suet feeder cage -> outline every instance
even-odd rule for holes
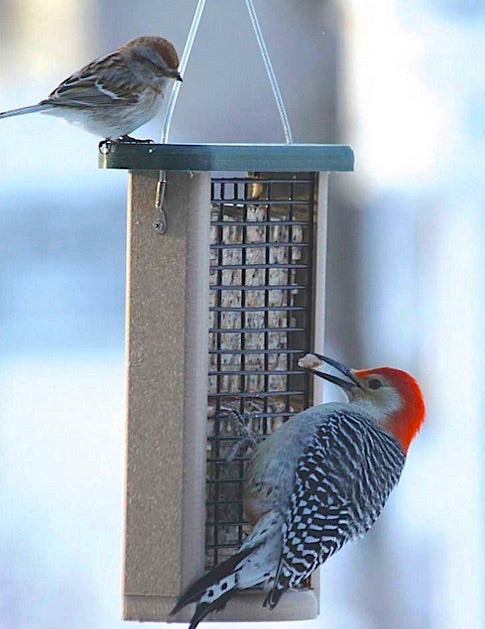
[[[323,349],[327,182],[329,172],[353,170],[353,151],[346,145],[239,145],[111,144],[100,158],[100,167],[129,169],[127,284],[127,437],[124,584],[124,619],[163,622],[186,586],[236,550],[248,531],[243,512],[242,497],[246,455],[239,453],[229,464],[226,460],[240,437],[231,411],[235,409],[248,419],[248,426],[260,440],[293,415],[321,399],[317,385],[296,363],[306,351]],[[318,585],[315,578],[307,587],[287,593],[272,612],[262,606],[264,594],[259,591],[237,594],[223,611],[207,618],[218,621],[291,620],[312,618],[318,614]],[[169,226],[163,235],[155,226],[154,206],[160,170],[166,172],[166,191],[163,204]],[[179,621],[190,619],[190,607],[173,619]]]

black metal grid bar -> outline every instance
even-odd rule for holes
[[[241,438],[237,424],[231,410],[236,409],[247,421],[248,427],[258,441],[311,403],[311,380],[297,365],[298,358],[312,347],[313,310],[313,248],[316,188],[315,174],[278,174],[275,178],[251,176],[212,179],[210,290],[209,366],[209,401],[207,455],[207,502],[206,561],[208,569],[230,555],[242,542],[248,529],[244,519],[242,500],[245,464],[251,453],[232,451]],[[229,464],[226,457],[233,455]]]
[[[243,526],[244,520],[243,497],[243,483],[239,481],[238,486],[236,505],[238,522],[237,527],[237,546],[241,545],[243,538]],[[242,283],[245,287],[248,268],[247,253],[247,248],[241,249],[241,271]],[[247,355],[244,350],[246,349],[246,336],[241,330],[241,357],[240,368],[242,372],[246,372]],[[246,308],[247,306],[247,291],[241,292],[241,316],[243,327],[246,327],[248,315]],[[247,243],[247,234],[248,212],[247,203],[243,204],[243,216],[242,227],[243,243]],[[244,464],[239,461],[238,468],[238,479],[244,479]],[[246,410],[246,401],[244,397],[240,397],[240,408],[244,414]],[[248,198],[248,184],[246,181],[243,186],[244,192],[244,199]],[[242,377],[242,390],[246,390],[247,378],[245,374]],[[236,188],[235,197],[239,196],[237,190],[238,186],[236,183]]]
[[[284,241],[280,242],[262,243],[241,244],[241,243],[234,244],[230,243],[224,244],[217,244],[211,245],[211,249],[235,249],[256,248],[264,248],[268,247],[272,248],[285,247],[285,248],[292,247],[296,247],[300,248],[305,247],[309,247],[311,243],[307,242],[302,242],[295,246],[295,243]]]

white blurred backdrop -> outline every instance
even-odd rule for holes
[[[356,172],[331,177],[327,303],[327,353],[358,368],[388,364],[412,371],[423,385],[428,409],[427,423],[411,448],[403,477],[379,522],[365,539],[346,547],[322,569],[322,617],[312,622],[282,625],[338,629],[473,629],[485,626],[483,372],[481,324],[485,314],[483,284],[485,165],[485,0],[347,0],[256,0],[256,6],[286,103],[296,142],[343,142],[352,144],[357,156]],[[48,116],[34,115],[0,122],[0,322],[1,326],[0,521],[0,627],[7,629],[120,628],[120,617],[124,375],[123,369],[126,172],[97,170],[97,138]],[[173,41],[181,53],[196,0],[140,0],[135,4],[129,0],[0,0],[0,110],[36,103],[80,65],[140,34],[160,34]],[[209,0],[175,110],[171,141],[280,142],[283,136],[243,0]],[[158,138],[162,127],[160,116],[134,135]],[[339,394],[328,386],[329,399]]]

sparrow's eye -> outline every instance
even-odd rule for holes
[[[382,384],[380,380],[376,379],[371,379],[368,383],[369,388],[373,390],[376,390],[382,387]]]

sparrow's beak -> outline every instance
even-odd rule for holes
[[[178,71],[174,71],[173,78],[178,81],[183,82],[183,80],[181,76]]]
[[[347,377],[351,381],[344,380],[331,374],[324,373],[312,368],[306,368],[314,374],[337,385],[347,391],[352,391],[357,387],[362,390],[362,385],[356,376],[354,375],[353,370],[335,360],[325,356],[312,352],[318,359],[332,366],[341,373]]]

